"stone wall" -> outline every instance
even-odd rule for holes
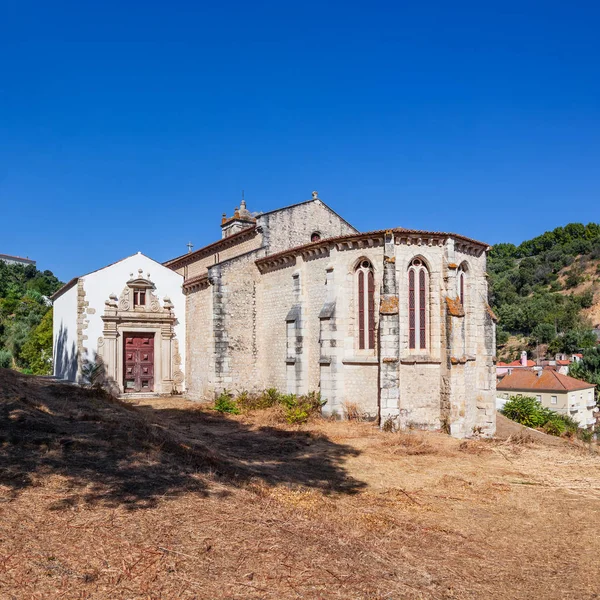
[[[358,233],[358,231],[317,198],[310,201],[262,214],[257,217],[257,229],[262,230],[265,238],[264,243],[270,254],[311,243],[311,235],[316,232],[320,234],[322,239]]]
[[[491,435],[495,425],[495,383],[494,372],[495,322],[487,303],[485,246],[457,236],[397,230],[347,237],[355,231],[317,200],[257,217],[257,228],[264,246],[208,267],[206,280],[188,293],[189,391],[195,397],[208,399],[223,389],[256,391],[269,387],[299,395],[317,389],[325,400],[324,413],[343,415],[351,402],[364,414],[401,427],[443,428],[460,437],[480,432]],[[427,270],[426,348],[409,348],[409,265],[418,257]],[[374,276],[375,348],[359,349],[357,264],[369,260]],[[310,234],[316,230],[326,237],[337,235],[341,238],[310,245]],[[465,296],[460,301],[459,273],[465,273]]]
[[[194,341],[188,345],[186,365],[186,385],[188,397],[195,400],[208,399],[210,391],[214,385],[213,300],[214,289],[207,282],[186,293],[186,307],[187,337]]]
[[[177,267],[175,270],[187,279],[206,274],[210,267],[240,255],[245,254],[262,246],[262,237],[258,232],[254,231],[240,237],[237,242],[233,240],[226,240],[223,248],[217,248],[213,251],[199,254],[198,258],[190,258],[189,264]]]

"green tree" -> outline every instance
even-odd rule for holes
[[[556,336],[556,334],[554,326],[548,323],[539,323],[533,328],[532,332],[531,337],[535,340],[541,343],[550,343]]]
[[[22,348],[20,357],[34,375],[46,375],[52,373],[52,347],[53,341],[52,310],[48,310],[39,324],[30,333]]]

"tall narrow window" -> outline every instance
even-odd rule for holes
[[[368,274],[368,345],[369,349],[374,349],[375,345],[375,326],[374,303],[374,275],[371,269]]]
[[[415,316],[415,273],[414,269],[410,269],[409,274],[409,348],[414,349],[416,345]]]
[[[426,349],[426,289],[425,285],[426,279],[425,274],[425,270],[421,269],[419,272],[419,302],[420,342],[420,349]]]
[[[417,258],[412,261],[409,267],[408,276],[408,298],[409,320],[409,349],[419,349],[423,350],[427,349],[427,333],[428,323],[427,319],[428,303],[428,275],[427,270],[421,260]]]
[[[468,276],[469,272],[469,268],[467,263],[463,262],[460,266],[457,273],[457,294],[459,301],[465,308],[468,301],[469,288],[468,287],[469,281]]]
[[[374,275],[371,263],[363,259],[357,268],[357,288],[358,320],[358,345],[359,349],[375,349],[375,317],[374,294],[375,286],[374,279]]]

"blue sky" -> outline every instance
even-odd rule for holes
[[[458,232],[487,242],[520,241],[570,221],[600,221],[600,8],[593,2],[260,2],[37,2],[0,0],[0,253],[27,255],[65,280],[140,250],[160,261],[184,253],[190,239],[197,248],[218,238],[221,212],[232,213],[244,188],[249,209],[265,211],[309,198],[312,190],[361,230],[399,226]]]

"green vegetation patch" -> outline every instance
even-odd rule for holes
[[[298,424],[307,422],[310,417],[319,414],[324,403],[321,399],[320,394],[316,392],[310,392],[304,395],[288,394],[283,394],[274,388],[270,388],[258,393],[254,393],[244,390],[235,395],[226,389],[218,395],[215,401],[214,409],[222,413],[237,414],[260,410],[264,410],[278,406],[282,408],[285,419],[289,424]]]
[[[50,271],[40,272],[34,265],[7,264],[0,260],[0,368],[15,368],[23,372],[44,375],[52,372],[52,310],[48,298],[63,285]]]

